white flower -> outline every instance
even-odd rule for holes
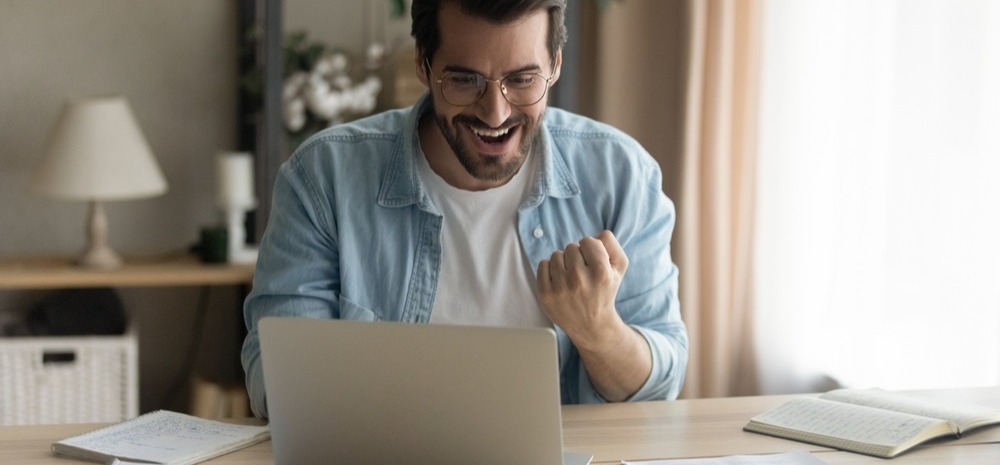
[[[353,65],[346,54],[338,52],[324,52],[309,69],[293,69],[282,85],[283,118],[286,128],[294,133],[310,128],[317,123],[331,125],[369,114],[375,110],[382,85],[380,78],[375,74],[384,63],[387,55],[386,47],[379,43],[372,43],[366,48],[363,65]],[[302,62],[297,59],[293,62]]]
[[[330,120],[338,117],[343,108],[343,96],[342,92],[332,91],[321,94],[313,94],[306,97],[306,104],[309,110],[324,120]]]
[[[373,75],[366,78],[361,85],[366,89],[366,91],[374,95],[378,94],[381,89],[381,79],[378,77]]]
[[[377,102],[376,96],[373,94],[364,93],[360,95],[360,101],[356,109],[357,112],[365,114],[371,113],[375,109]]]
[[[334,64],[331,59],[330,55],[325,55],[316,61],[312,69],[312,73],[321,75],[326,76],[334,72]]]
[[[284,119],[286,127],[290,132],[296,132],[302,129],[306,121],[306,114],[305,102],[300,98],[295,98],[285,102],[284,107]]]
[[[350,77],[341,73],[340,75],[335,76],[331,79],[331,83],[337,88],[342,90],[346,90],[351,88],[353,83]]]
[[[366,65],[369,70],[375,70],[382,66],[386,54],[386,50],[384,45],[375,41],[374,43],[370,44],[366,52]]]
[[[327,56],[326,58],[329,62],[330,70],[331,73],[342,73],[347,71],[349,63],[347,58],[344,54],[340,53],[334,53]]]
[[[283,85],[282,94],[283,101],[287,102],[295,98],[300,93],[308,78],[308,73],[302,71],[298,71],[287,77]]]
[[[307,82],[304,88],[305,92],[318,92],[322,93],[329,92],[330,85],[328,81],[321,75],[317,73],[310,73],[308,76]]]

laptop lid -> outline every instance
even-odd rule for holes
[[[556,334],[550,329],[480,327],[273,317],[260,320],[259,336],[275,463],[281,465],[328,463],[373,464],[523,464],[552,465],[563,464]]]

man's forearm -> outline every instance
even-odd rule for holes
[[[648,381],[652,368],[652,354],[646,339],[636,330],[622,322],[615,330],[618,335],[598,345],[586,345],[578,347],[592,384],[605,399],[612,402],[625,401],[638,391]]]

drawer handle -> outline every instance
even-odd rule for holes
[[[43,364],[67,364],[75,362],[76,358],[76,353],[72,351],[55,351],[51,352],[47,351],[43,353],[42,360]]]

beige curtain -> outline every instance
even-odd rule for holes
[[[615,3],[603,13],[584,13],[583,48],[591,47],[597,52],[583,63],[587,78],[581,82],[582,110],[635,136],[660,162],[664,171],[664,189],[677,205],[678,219],[673,245],[674,257],[681,271],[681,306],[691,339],[691,357],[683,397],[717,397],[757,393],[752,326],[752,251],[760,6],[757,0],[630,0]]]

